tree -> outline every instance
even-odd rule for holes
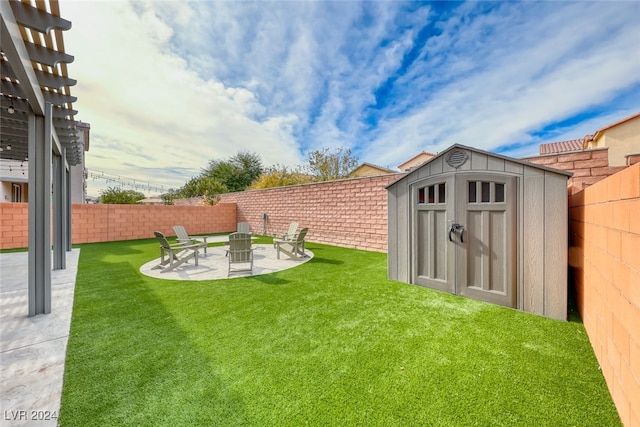
[[[234,166],[237,172],[238,182],[239,186],[244,190],[256,179],[263,173],[264,169],[262,165],[261,159],[258,154],[247,152],[238,152],[235,156],[231,157],[230,161]]]
[[[199,176],[191,179],[182,187],[178,191],[178,195],[182,198],[188,198],[208,195],[211,196],[227,192],[227,188],[218,180],[210,177]]]
[[[276,165],[270,167],[246,189],[252,190],[257,189],[270,188],[291,185],[308,183],[315,181],[315,177],[303,173],[298,170],[289,170],[285,165]]]
[[[359,161],[356,157],[352,156],[351,149],[341,147],[333,149],[326,148],[314,151],[308,153],[308,159],[305,168],[308,172],[316,177],[318,181],[326,181],[344,178],[358,165]]]
[[[105,190],[101,191],[101,195],[100,199],[102,204],[135,204],[139,201],[145,198],[144,194],[136,191],[130,190],[124,190],[120,188],[109,187]]]
[[[164,204],[167,205],[174,205],[174,200],[178,198],[180,198],[178,191],[178,190],[173,189],[169,189],[166,193],[160,195],[161,199],[162,199]]]
[[[260,157],[256,153],[244,152],[239,152],[226,161],[216,160],[211,160],[207,168],[204,169],[202,176],[215,179],[226,187],[227,192],[233,192],[244,191],[255,180],[261,175],[264,169]]]
[[[226,187],[216,179],[200,175],[189,180],[178,190],[171,190],[161,196],[165,204],[170,205],[174,204],[175,199],[198,197],[202,197],[207,205],[213,205],[218,202],[220,194],[228,192]]]

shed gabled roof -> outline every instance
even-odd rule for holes
[[[542,165],[529,162],[525,160],[517,159],[502,155],[459,144],[454,144],[437,155],[419,166],[386,187],[387,189],[394,186],[398,183],[407,179],[417,173],[422,169],[437,159],[447,155],[453,150],[458,149],[475,152],[481,154],[491,157],[508,161],[530,167],[570,177],[574,174],[569,171],[561,170]]]

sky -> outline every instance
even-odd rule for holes
[[[422,151],[437,153],[456,143],[518,158],[536,155],[541,143],[581,138],[640,110],[640,1],[421,2],[387,1],[220,1],[94,1],[60,0],[61,16],[73,22],[72,29],[64,33],[65,51],[76,58],[68,67],[69,76],[79,81],[72,89],[78,119],[91,125],[90,149],[86,154],[88,194],[96,197],[103,189],[136,180],[140,191],[150,196],[181,185],[201,172],[211,160],[226,160],[239,152],[258,153],[264,166],[305,164],[309,151],[347,147],[358,160],[393,169]],[[94,177],[99,174],[120,178],[110,181]]]

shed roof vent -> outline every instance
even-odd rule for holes
[[[463,151],[455,148],[452,152],[447,155],[446,160],[447,164],[457,169],[461,166],[467,161],[468,157],[467,153]]]

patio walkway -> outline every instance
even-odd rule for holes
[[[0,374],[1,413],[0,426],[10,426],[34,425],[39,426],[56,426],[59,413],[67,343],[69,334],[76,276],[80,249],[74,249],[66,255],[66,270],[52,270],[52,313],[28,318],[28,252],[0,253]],[[51,419],[41,420],[47,417]]]
[[[295,260],[282,253],[277,260],[277,252],[272,244],[255,244],[253,271],[233,271],[244,266],[240,264],[232,266],[231,274],[228,275],[228,259],[225,255],[226,251],[223,246],[208,247],[206,256],[201,250],[198,261],[199,266],[195,266],[192,260],[172,270],[163,273],[160,269],[154,269],[160,262],[159,258],[144,264],[140,269],[141,273],[154,278],[177,280],[211,280],[260,275],[271,273],[299,266],[313,258],[314,254],[310,250],[305,250],[306,257]]]

